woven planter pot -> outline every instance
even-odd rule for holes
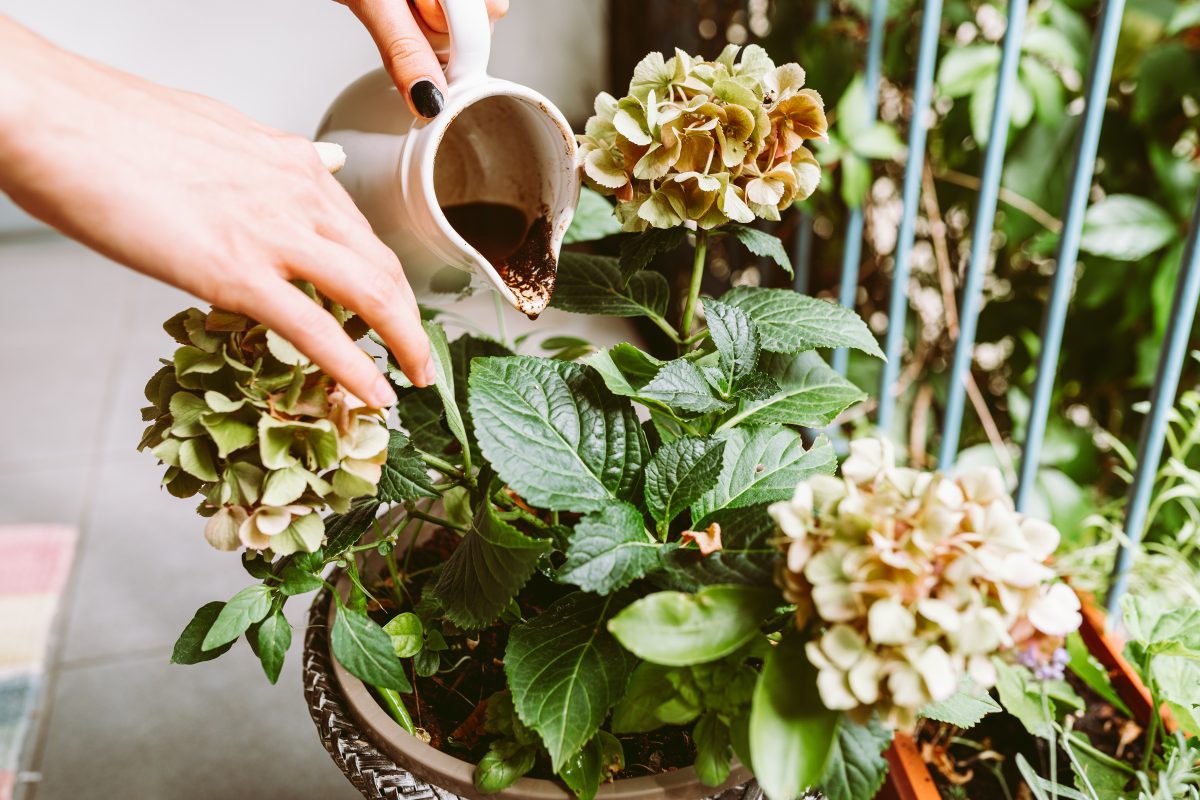
[[[304,690],[312,718],[326,750],[354,786],[367,798],[389,800],[569,800],[575,796],[555,781],[523,778],[503,792],[484,796],[475,791],[472,780],[474,765],[450,756],[406,733],[375,700],[362,682],[345,671],[331,656],[328,635],[332,596],[325,590],[317,596],[309,612],[303,659]],[[736,763],[729,782],[716,792],[700,783],[692,768],[604,784],[596,797],[613,800],[765,800],[746,768]]]

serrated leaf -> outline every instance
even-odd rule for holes
[[[337,558],[360,539],[375,522],[380,503],[376,498],[370,498],[356,502],[346,513],[330,515],[325,521],[326,542],[323,548],[330,559]]]
[[[174,645],[170,663],[188,665],[212,660],[227,652],[232,646],[233,642],[208,650],[201,648],[205,638],[226,604],[220,601],[215,601],[206,604],[197,610],[191,621],[187,625]]]
[[[431,358],[435,369],[436,381],[434,387],[443,404],[446,425],[465,451],[470,445],[460,410],[455,388],[454,369],[445,333],[441,326],[435,322],[426,321],[422,323],[430,342]]]
[[[659,402],[671,409],[688,413],[705,413],[727,409],[729,405],[714,394],[713,388],[696,365],[690,361],[683,359],[678,359],[665,364],[652,380],[639,391],[637,397]]]
[[[619,317],[633,317],[644,316],[661,321],[666,316],[670,292],[666,279],[657,272],[643,271],[631,276],[627,282],[622,276],[618,260],[610,257],[572,253],[564,253],[559,265],[557,284],[551,306],[568,312]]]
[[[438,497],[438,492],[430,477],[424,461],[404,434],[394,430],[389,432],[388,456],[386,462],[383,466],[377,492],[378,498],[383,501],[397,503],[427,497]]]
[[[608,595],[626,586],[659,566],[663,545],[651,539],[646,531],[641,513],[629,503],[615,502],[585,517],[575,526],[566,551],[566,560],[557,573],[558,581],[574,584],[585,591]]]
[[[469,404],[480,448],[503,480],[526,501],[545,509],[585,513],[602,508],[614,499],[628,499],[637,487],[648,450],[642,430],[630,402],[609,392],[599,374],[590,367],[574,363],[519,356],[476,360],[470,379]]]
[[[921,712],[921,716],[956,726],[963,729],[969,729],[973,727],[988,714],[1004,710],[990,696],[987,692],[970,685],[961,688],[956,693],[945,699],[926,706]]]
[[[254,631],[255,651],[259,658],[264,672],[272,684],[277,683],[284,660],[292,640],[292,628],[280,609],[261,622]]]
[[[478,629],[492,623],[526,583],[535,570],[538,558],[551,549],[551,542],[526,536],[510,524],[499,518],[489,504],[485,504],[477,516],[471,531],[465,535],[446,563],[432,589],[432,593],[442,604],[447,617],[461,628]]]
[[[793,355],[769,354],[762,359],[760,368],[775,381],[780,391],[764,400],[741,402],[736,414],[723,423],[722,427],[765,425],[789,425],[813,428],[824,428],[851,406],[866,399],[867,395],[825,363],[819,355],[811,351]]]
[[[735,384],[734,389],[734,398],[742,401],[749,402],[767,400],[780,392],[782,388],[774,378],[762,372],[754,372]]]
[[[733,236],[747,248],[754,255],[770,259],[783,269],[789,276],[793,276],[793,268],[787,251],[779,237],[746,225],[736,223],[723,226],[719,229],[722,233],[727,233]]]
[[[706,526],[712,513],[719,509],[752,506],[791,498],[798,483],[816,474],[832,474],[836,468],[836,458],[829,440],[820,436],[808,450],[800,434],[789,428],[768,427],[764,428],[738,428],[722,431],[715,437],[726,442],[721,473],[715,486],[692,506],[693,525]]]
[[[642,387],[651,381],[663,366],[663,362],[626,343],[622,343],[610,348],[599,351],[584,362],[598,371],[608,389],[614,394],[627,397],[637,397]]]
[[[645,478],[645,498],[647,510],[663,531],[671,521],[712,488],[720,473],[725,442],[714,438],[684,437],[664,445],[654,456],[646,467]]]
[[[817,783],[826,800],[858,800],[875,797],[882,785],[888,770],[888,763],[881,753],[891,744],[892,733],[881,725],[872,717],[865,725],[843,720],[838,726],[837,734],[824,773]]]
[[[331,632],[331,649],[338,661],[351,673],[369,685],[410,693],[412,688],[400,662],[394,654],[390,639],[380,626],[364,613],[353,611],[345,607],[338,607]]]
[[[732,388],[735,382],[752,374],[758,363],[760,346],[758,333],[754,324],[744,310],[707,298],[703,302],[708,330],[719,357],[721,370],[726,378],[728,387]]]
[[[757,326],[762,348],[767,351],[779,353],[792,353],[819,348],[854,348],[883,360],[884,355],[873,335],[861,318],[851,310],[834,303],[806,296],[788,289],[769,289],[757,287],[736,287],[723,296],[721,300],[746,312]]]
[[[215,649],[234,641],[240,636],[253,624],[262,621],[270,611],[271,603],[271,588],[262,584],[257,584],[245,588],[236,593],[223,607],[205,636],[200,649],[207,651]]]
[[[596,191],[585,187],[581,191],[572,222],[563,239],[563,245],[598,240],[620,232],[623,228],[617,219],[612,204]]]
[[[686,230],[681,227],[671,227],[666,229],[650,228],[643,232],[629,236],[622,241],[620,253],[619,266],[623,278],[626,282],[636,273],[646,268],[657,256],[673,251],[683,244],[686,238]]]
[[[557,601],[535,619],[512,627],[505,653],[504,664],[515,707],[522,722],[538,732],[551,757],[552,768],[556,771],[594,736],[609,710],[624,692],[634,661],[604,627],[609,615],[620,603],[620,599],[581,593],[573,593]]]
[[[776,589],[739,585],[717,585],[706,587],[693,594],[669,591],[655,593],[642,598],[624,609],[607,624],[609,630],[623,646],[641,659],[666,666],[686,666],[710,662],[731,654],[758,635],[763,619],[779,604],[780,596]]]
[[[444,419],[443,405],[440,397],[436,392],[425,389],[409,389],[401,392],[396,408],[400,423],[408,433],[413,443],[424,451],[435,454],[443,454],[457,445],[455,437],[450,433]]]
[[[718,524],[722,528],[723,549],[705,556],[697,548],[674,548],[663,552],[663,571],[655,575],[665,587],[687,592],[695,592],[707,585],[736,583],[754,586],[769,585],[773,579],[775,565],[779,557],[778,547],[772,541],[777,534],[776,524],[766,511],[766,505],[743,508],[717,510],[710,515],[707,524]]]

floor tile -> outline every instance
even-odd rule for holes
[[[298,639],[276,686],[270,687],[249,649],[240,644],[217,661],[186,667],[168,664],[165,655],[63,671],[58,677],[40,764],[42,779],[30,800],[121,799],[212,800],[216,798],[254,798],[258,800],[350,800],[360,797],[324,751],[308,714],[301,688]]]
[[[5,468],[0,459],[0,524],[35,523],[59,523],[77,525],[81,520],[87,484],[88,466],[85,459],[68,459],[60,464],[31,468],[16,462]]]

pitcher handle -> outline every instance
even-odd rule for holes
[[[485,76],[490,58],[491,26],[485,0],[438,0],[448,22],[450,44],[446,75],[449,84]]]

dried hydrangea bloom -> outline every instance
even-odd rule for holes
[[[796,604],[797,627],[812,626],[819,633],[807,644],[807,655],[818,671],[818,690],[827,708],[845,710],[860,721],[875,712],[895,727],[911,727],[922,707],[955,693],[965,675],[984,688],[995,684],[994,655],[1010,648],[1051,652],[1081,623],[1079,600],[1047,564],[1060,540],[1053,525],[1018,514],[998,472],[990,468],[965,471],[954,477],[897,467],[891,443],[878,438],[853,441],[840,478],[818,476],[799,485],[792,500],[771,505],[785,555],[779,564],[778,579],[788,600]]]
[[[216,309],[206,313],[193,307],[163,325],[181,346],[145,388],[151,405],[142,411],[149,424],[138,449],[149,448],[167,468],[162,482],[174,496],[204,495],[198,512],[209,518],[205,530],[206,541],[219,550],[236,550],[242,547],[282,554],[316,550],[325,539],[321,512],[328,508],[344,512],[353,498],[375,494],[390,441],[383,414],[347,392],[283,338],[243,315]],[[349,312],[307,290],[319,302],[358,337],[366,331]]]
[[[820,94],[804,87],[806,73],[796,63],[776,67],[761,47],[731,45],[713,62],[678,51],[669,61],[659,53],[650,53],[635,69],[628,95],[620,99],[602,93],[579,141],[579,159],[589,186],[618,200],[617,214],[628,231],[675,227],[689,222],[708,230],[730,221],[749,223],[756,217],[778,221],[780,211],[812,194],[820,180],[820,165],[804,142],[827,137],[827,123]]]

